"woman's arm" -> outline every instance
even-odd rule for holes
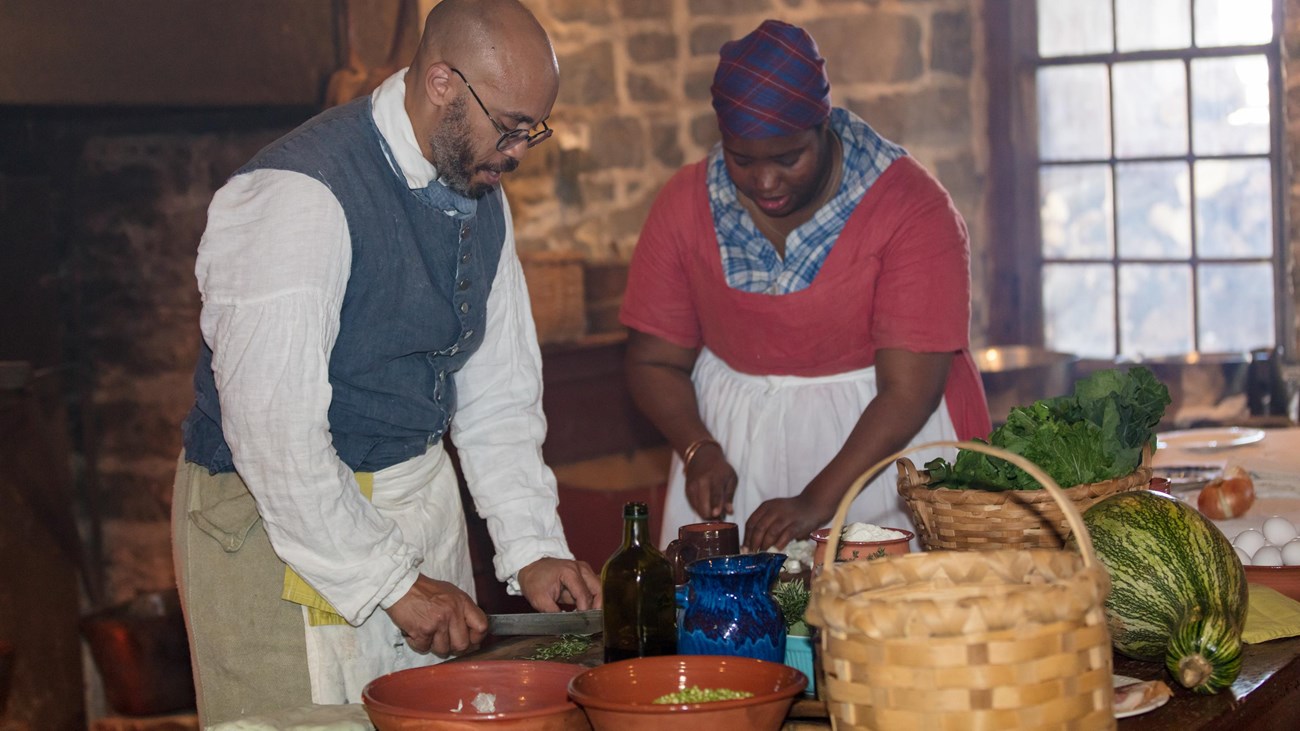
[[[952,357],[951,353],[917,353],[899,349],[880,349],[876,355],[877,395],[864,410],[843,446],[836,455],[797,496],[766,501],[752,513],[745,526],[745,547],[754,551],[784,546],[792,539],[801,538],[829,521],[852,482],[879,460],[907,445],[921,429],[941,402]]]
[[[686,475],[686,492],[691,506],[703,519],[719,518],[731,511],[731,503],[737,484],[736,472],[727,461],[721,447],[712,437],[701,419],[691,374],[699,351],[676,345],[662,338],[632,329],[629,333],[626,367],[627,380],[634,400],[640,409],[669,441],[672,447],[683,456]]]

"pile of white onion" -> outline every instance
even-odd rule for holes
[[[1272,516],[1265,521],[1260,530],[1248,529],[1241,532],[1233,539],[1233,547],[1244,566],[1300,566],[1300,537],[1297,537],[1297,527],[1286,518],[1281,516]]]

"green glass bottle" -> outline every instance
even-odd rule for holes
[[[673,567],[664,555],[654,546],[649,534],[648,506],[644,503],[632,502],[625,505],[623,513],[623,537],[621,546],[604,565],[601,573],[605,662],[609,662],[638,657],[675,654],[677,642],[675,591]]]

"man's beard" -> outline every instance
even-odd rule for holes
[[[478,163],[470,141],[473,134],[467,116],[467,103],[463,95],[451,104],[441,126],[430,138],[431,157],[441,181],[454,191],[464,196],[477,199],[492,191],[494,186],[488,183],[473,183],[472,178],[480,169],[504,174],[514,171],[520,163],[517,159],[507,156],[501,164]]]

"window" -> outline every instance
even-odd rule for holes
[[[990,4],[990,70],[1008,80],[990,79],[993,100],[1004,91],[1007,109],[990,115],[996,176],[1000,167],[1014,182],[1002,197],[995,195],[995,229],[1012,242],[995,263],[995,273],[1015,277],[1016,286],[992,303],[994,313],[1024,313],[1024,322],[991,327],[991,335],[1094,358],[1167,356],[1192,352],[1241,352],[1278,345],[1287,307],[1280,301],[1283,261],[1281,120],[1278,0],[1018,0]],[[1000,60],[994,45],[1005,41],[1007,55]]]

